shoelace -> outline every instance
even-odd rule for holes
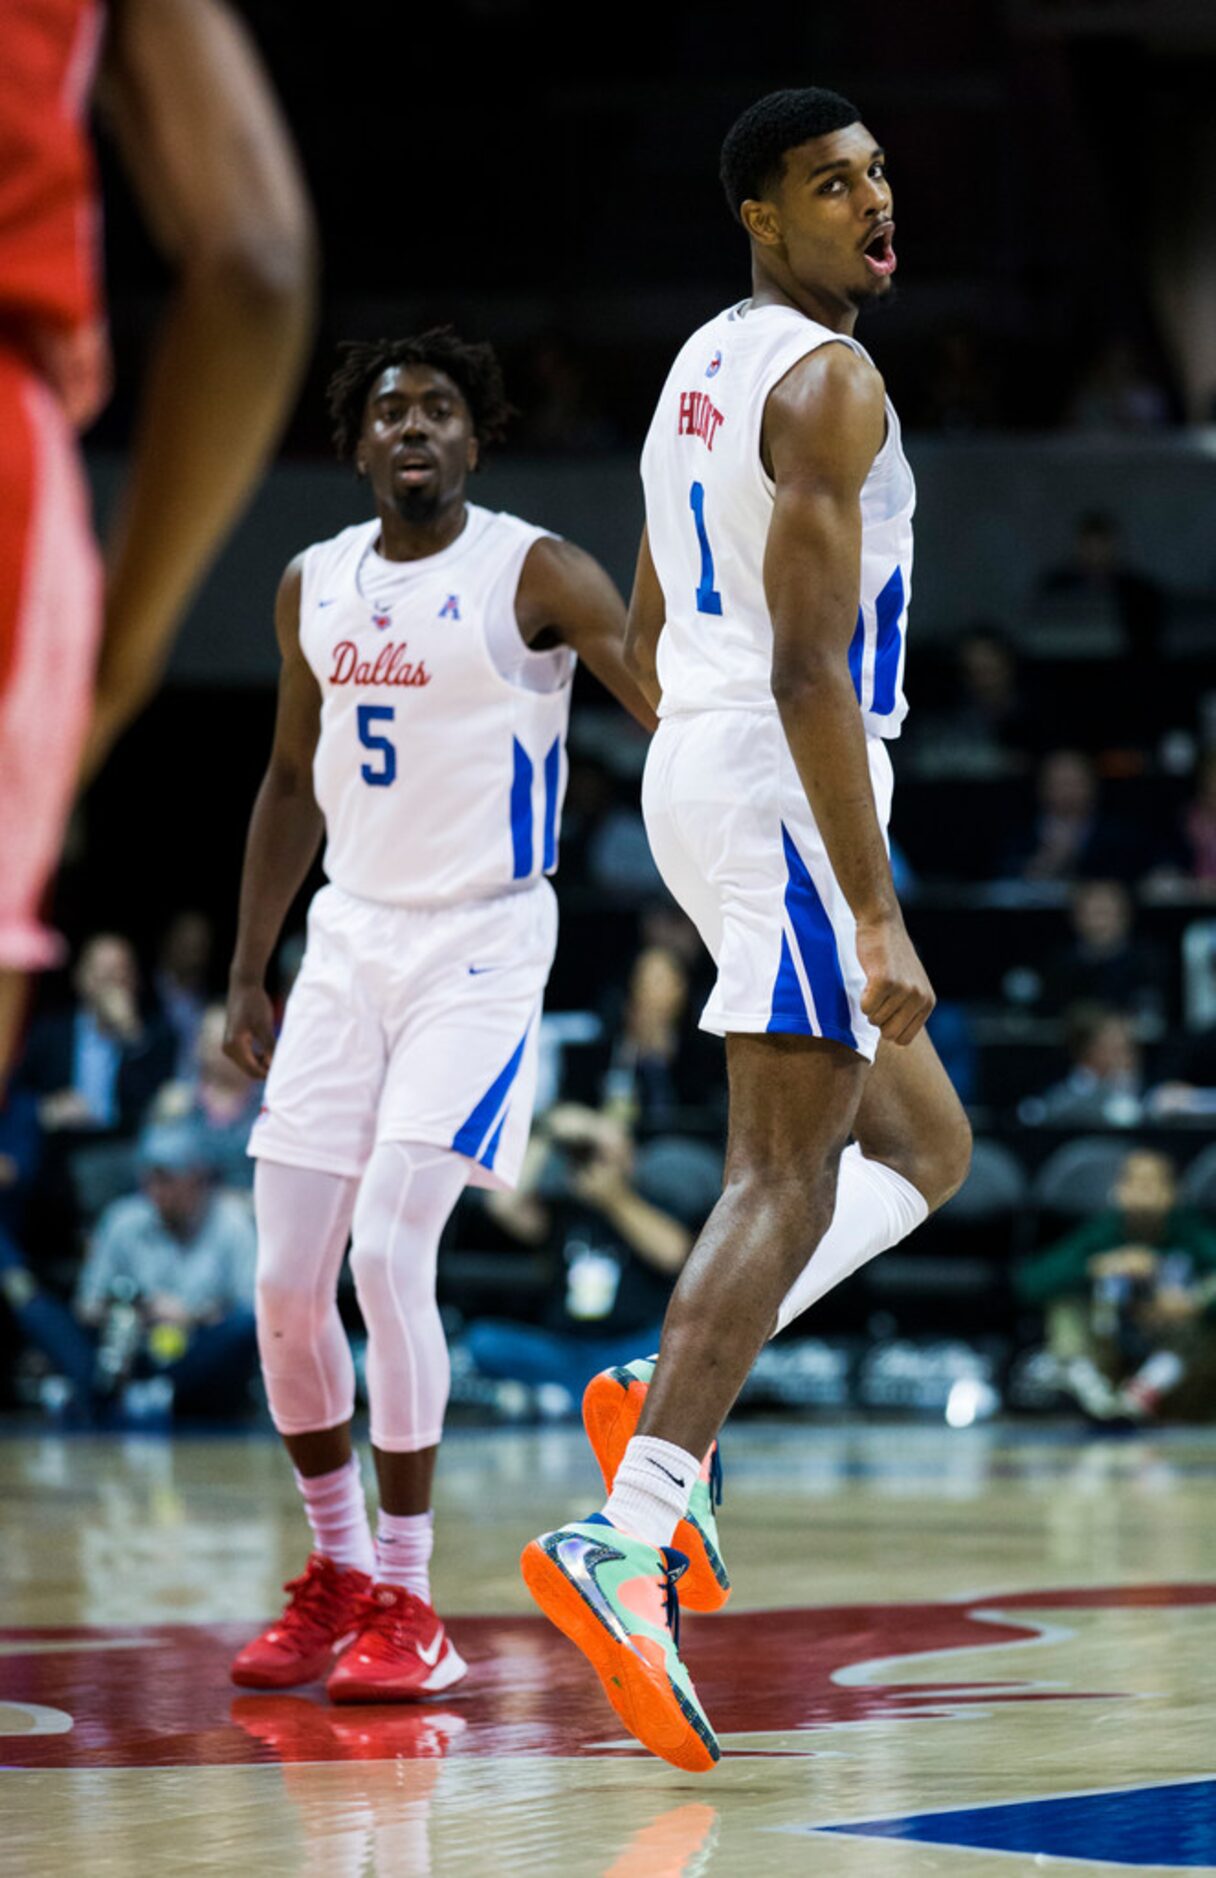
[[[308,1568],[304,1573],[284,1584],[283,1589],[288,1595],[288,1604],[279,1623],[279,1628],[302,1632],[317,1630],[332,1630],[346,1618],[343,1595],[330,1575]]]
[[[370,1630],[396,1646],[421,1638],[426,1622],[426,1610],[420,1599],[407,1592],[404,1599],[388,1598],[374,1592],[362,1596],[357,1604],[354,1620],[364,1638]]]
[[[689,1562],[687,1555],[670,1546],[661,1549],[664,1566],[662,1587],[664,1598],[664,1617],[678,1653],[680,1634],[680,1609],[676,1583],[688,1568]]]
[[[720,1444],[715,1442],[710,1459],[709,1488],[712,1507],[720,1507],[723,1499],[723,1473],[720,1449]]]

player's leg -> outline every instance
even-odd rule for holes
[[[630,1441],[602,1514],[544,1535],[524,1551],[524,1577],[541,1608],[587,1654],[620,1718],[650,1750],[692,1770],[709,1768],[717,1757],[716,1741],[678,1654],[678,1631],[660,1621],[664,1602],[686,1561],[670,1547],[707,1453],[773,1323],[782,1299],[832,1218],[838,1160],[848,1138],[870,1064],[861,1054],[823,1038],[760,1033],[730,1035],[727,1046],[731,1104],[724,1191],[677,1283],[665,1321],[658,1360],[636,1436]]]
[[[40,922],[41,902],[58,859],[90,711],[96,650],[101,623],[101,572],[90,524],[88,499],[74,438],[57,400],[17,357],[0,347],[0,1091],[13,1064],[24,1014],[26,975],[54,963],[60,943]]]
[[[851,1132],[870,1066],[864,1057],[833,1041],[800,1036],[735,1034],[727,1038],[730,1114],[723,1192],[677,1282],[664,1324],[659,1359],[639,1424],[639,1439],[663,1441],[692,1457],[707,1452],[764,1342],[771,1336],[781,1302],[832,1221],[839,1160]],[[663,1506],[675,1503],[661,1481]],[[654,1512],[647,1516],[648,1531],[659,1529]]]
[[[782,1329],[871,1259],[900,1241],[957,1192],[969,1172],[971,1133],[965,1111],[926,1032],[922,1031],[909,1047],[881,1044],[860,1102],[854,1126],[855,1145],[842,1155],[833,1221],[803,1271],[796,1277],[779,1310],[777,1328]]]
[[[356,1391],[353,1364],[337,1305],[337,1287],[362,1173],[371,1151],[386,1054],[379,1023],[365,991],[366,912],[330,888],[318,895],[310,912],[308,947],[292,993],[250,1147],[258,1161],[254,1191],[258,1233],[256,1308],[259,1352],[271,1415],[288,1451],[313,1537],[314,1550],[302,1576],[292,1581],[284,1617],[240,1653],[233,1667],[234,1679],[248,1686],[286,1686],[325,1674],[356,1628],[371,1588],[374,1557],[359,1464],[350,1439]]]
[[[432,1606],[429,1567],[433,1541],[432,1483],[450,1384],[449,1352],[436,1298],[436,1270],[441,1233],[467,1179],[467,1162],[450,1150],[389,1139],[376,1146],[362,1182],[353,1224],[352,1268],[368,1337],[367,1374],[372,1443],[380,1494],[375,1550],[375,1598],[380,1609],[342,1656],[329,1679],[328,1692],[338,1702],[412,1699],[448,1688],[466,1674],[464,1664]]]
[[[288,1688],[326,1675],[356,1628],[372,1586],[373,1550],[358,1457],[350,1442],[356,1383],[350,1349],[337,1308],[337,1286],[358,1188],[355,1179],[263,1159],[256,1166],[254,1193],[258,1232],[256,1315],[259,1356],[271,1415],[289,1453],[314,1547],[303,1574],[290,1582],[284,1614],[238,1653],[230,1673],[242,1687]]]
[[[449,1386],[448,1352],[434,1290],[440,1234],[465,1182],[513,1186],[526,1145],[536,1080],[540,1003],[556,940],[556,900],[547,884],[528,893],[432,914],[403,914],[397,951],[410,967],[398,975],[394,957],[385,958],[390,1052],[377,1124],[377,1143],[366,1173],[354,1223],[353,1267],[368,1334],[368,1385],[372,1438],[383,1502],[377,1546],[377,1588],[384,1621],[368,1625],[329,1679],[334,1700],[407,1699],[449,1687],[465,1669],[430,1602],[431,1486]]]

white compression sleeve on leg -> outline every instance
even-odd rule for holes
[[[435,1280],[440,1234],[467,1180],[468,1164],[460,1154],[404,1141],[377,1144],[365,1173],[354,1215],[352,1269],[368,1335],[367,1376],[372,1445],[387,1452],[416,1452],[440,1441],[451,1376],[447,1345],[436,1299]]]
[[[358,1182],[346,1177],[259,1159],[255,1170],[254,1197],[258,1236],[256,1295],[257,1332],[262,1371],[272,1418],[280,1434],[293,1435],[334,1428],[352,1418],[355,1402],[354,1370],[350,1350],[337,1307],[337,1279],[347,1243]]]
[[[928,1204],[917,1188],[885,1163],[865,1157],[855,1143],[842,1154],[839,1167],[835,1208],[830,1226],[782,1303],[774,1335],[874,1257],[908,1236],[928,1215]]]

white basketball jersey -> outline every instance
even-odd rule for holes
[[[788,308],[744,302],[711,319],[685,343],[667,379],[643,449],[642,466],[649,544],[667,610],[656,659],[662,692],[661,715],[726,708],[775,709],[771,686],[772,629],[762,577],[775,488],[762,463],[761,430],[768,394],[798,361],[825,343],[845,343],[868,358],[862,346]],[[863,486],[860,607],[848,659],[868,735],[896,737],[907,709],[902,688],[912,561],[913,476],[903,452],[898,417],[886,401],[887,435]]]
[[[566,648],[534,654],[522,642],[514,608],[525,555],[544,532],[512,516],[469,505],[464,530],[444,551],[416,561],[392,562],[375,552],[380,522],[361,523],[307,549],[303,562],[299,641],[322,692],[321,730],[314,761],[314,788],[326,825],[325,871],[332,881],[355,896],[396,905],[443,905],[520,889],[554,870],[566,776],[565,748],[575,656]]]

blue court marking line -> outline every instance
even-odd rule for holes
[[[1104,1868],[1170,1867],[1216,1872],[1216,1777],[1200,1775],[1160,1784],[1117,1789],[1090,1789],[1068,1794],[1033,1797],[978,1807],[967,1806],[851,1823],[768,1828],[773,1831],[914,1841],[947,1849],[981,1851],[1006,1857],[1052,1857]]]

